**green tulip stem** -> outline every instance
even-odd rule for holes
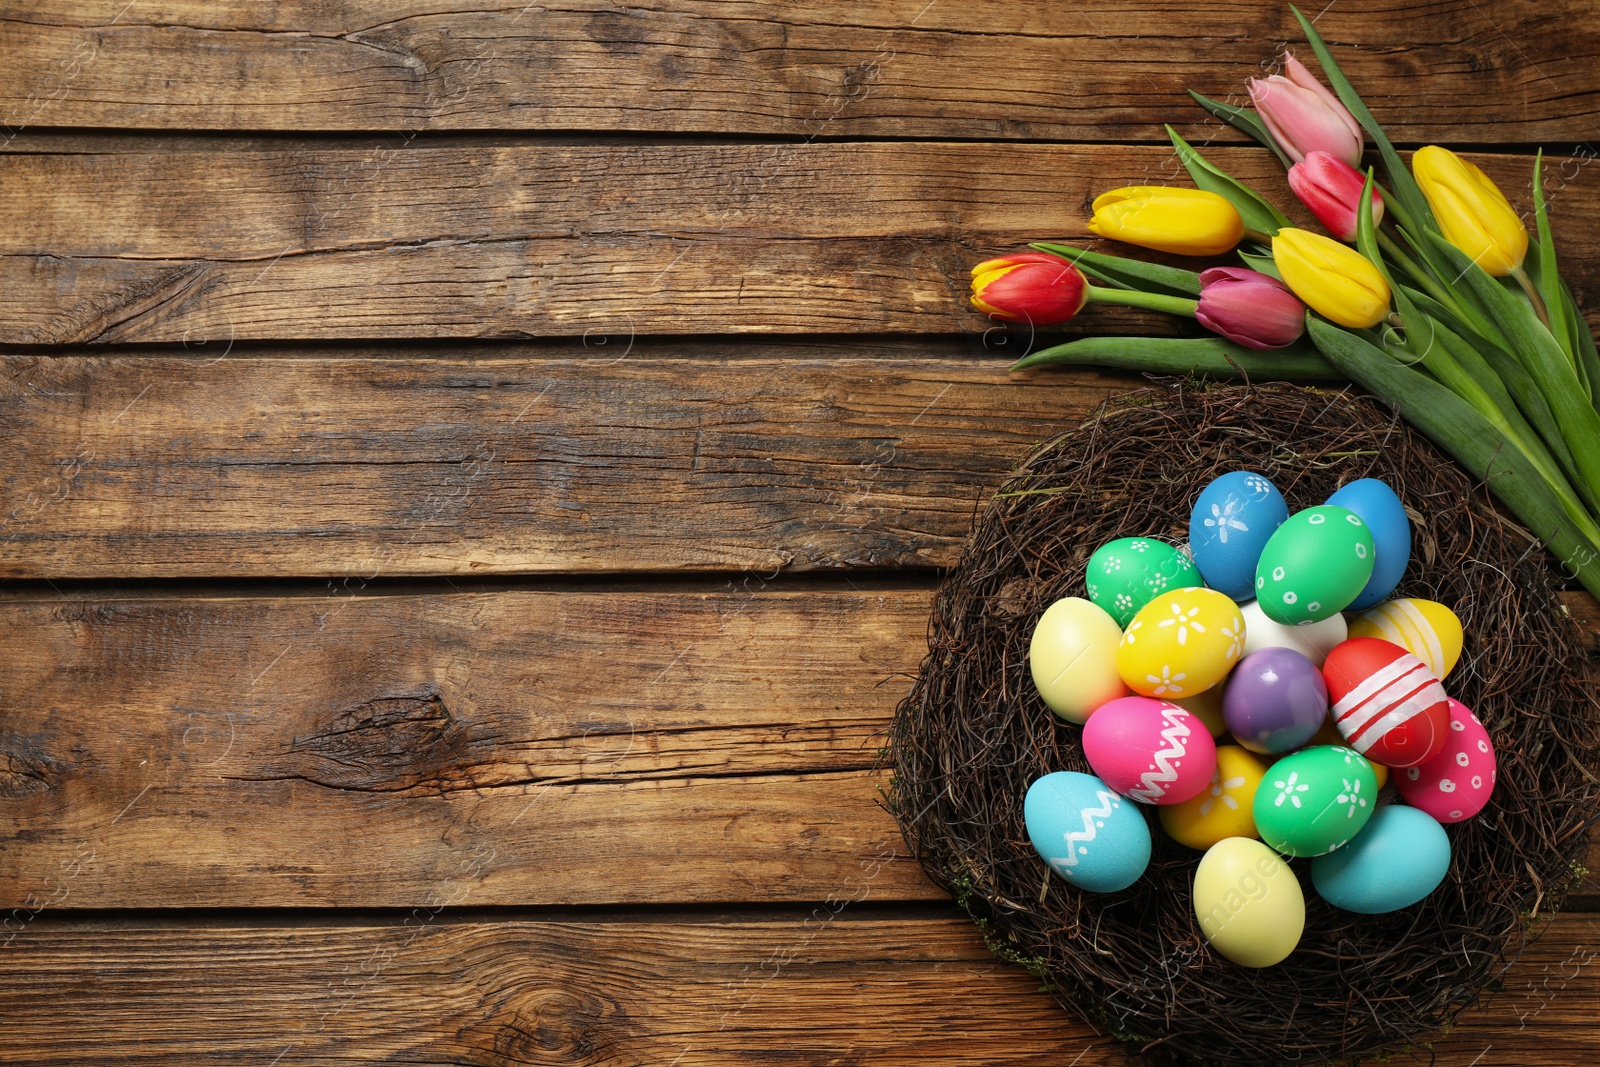
[[[1170,295],[1129,290],[1101,288],[1091,285],[1086,287],[1086,302],[1113,304],[1154,310],[1194,318],[1199,301]]]
[[[1386,230],[1379,228],[1375,232],[1379,245],[1393,259],[1431,296],[1453,312],[1462,321],[1471,321],[1449,290],[1439,284],[1426,269],[1419,264]]]
[[[1548,309],[1537,288],[1520,265],[1512,269],[1511,275],[1520,285],[1528,297],[1538,317],[1546,329],[1551,329],[1551,324]]]
[[[1414,229],[1410,215],[1397,196],[1379,182],[1375,187],[1385,205],[1385,210],[1403,226],[1409,229]]]

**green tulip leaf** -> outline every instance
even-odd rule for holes
[[[1281,275],[1272,256],[1268,254],[1246,252],[1241,249],[1235,251],[1241,260],[1248,268],[1282,281]]]
[[[1600,494],[1600,414],[1582,388],[1573,363],[1526,302],[1501,285],[1472,259],[1441,237],[1429,233],[1439,251],[1458,269],[1460,280],[1503,331],[1549,405],[1589,492]]]
[[[1201,288],[1198,273],[1184,269],[1108,255],[1058,243],[1034,242],[1029,247],[1062,257],[1092,276],[1116,287],[1143,291],[1153,289],[1193,297],[1198,296]]]
[[[1218,378],[1246,378],[1258,380],[1335,381],[1343,377],[1311,346],[1303,341],[1282,349],[1264,351],[1246,348],[1219,337],[1187,338],[1157,338],[1090,336],[1032,353],[1014,365],[1013,371],[1048,364],[1094,365],[1162,374],[1195,375]]]
[[[1221,196],[1228,200],[1239,213],[1247,230],[1270,237],[1276,235],[1279,229],[1290,226],[1290,221],[1262,196],[1208,161],[1182,138],[1170,124],[1166,129],[1180,159],[1197,187]]]
[[[1565,319],[1566,312],[1542,182],[1542,147],[1536,155],[1533,177],[1533,194],[1538,237],[1536,255],[1532,257],[1536,276],[1536,288],[1544,302],[1549,321],[1549,330],[1574,365],[1591,399],[1593,383],[1587,381],[1584,369],[1577,360],[1572,345],[1572,337]]]
[[[1569,288],[1563,281],[1563,301],[1566,308],[1566,319],[1577,359],[1585,369],[1593,390],[1592,398],[1594,406],[1600,409],[1600,355],[1593,335]]]
[[[1211,99],[1190,89],[1189,94],[1202,108],[1215,117],[1219,118],[1255,139],[1273,152],[1286,169],[1294,163],[1271,136],[1263,121],[1253,110]]]

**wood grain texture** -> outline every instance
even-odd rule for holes
[[[660,359],[617,342],[619,359],[400,357],[389,359],[6,358],[0,432],[11,444],[11,461],[0,469],[0,574],[13,577],[318,575],[367,579],[399,575],[714,569],[755,571],[949,564],[956,557],[978,502],[1036,442],[1054,435],[1136,377],[1088,372],[1011,375],[993,358]]]
[[[0,812],[0,907],[415,906],[440,893],[468,905],[819,901],[861,865],[878,861],[869,890],[875,899],[943,899],[908,857],[895,824],[879,806],[874,766],[892,712],[924,655],[929,590],[837,591],[768,589],[759,581],[712,592],[515,592],[361,597],[341,584],[324,596],[5,601],[0,604]]]
[[[1158,138],[1160,122],[1200,119],[1184,90],[1244,98],[1247,77],[1270,70],[1284,41],[1308,51],[1284,3],[1232,2],[1209,4],[989,0],[962,4],[924,0],[864,0],[844,6],[811,0],[780,5],[670,0],[620,7],[594,0],[458,11],[417,0],[331,4],[310,0],[265,4],[243,0],[35,0],[9,6],[0,33],[9,73],[0,89],[0,114],[9,128],[47,126],[185,129],[342,130],[551,129],[752,134],[1118,140]],[[1397,140],[1486,143],[1589,139],[1600,111],[1592,70],[1600,54],[1595,5],[1587,0],[1535,3],[1345,1],[1313,14],[1352,78]]]
[[[1085,1067],[1122,1067],[1139,1061],[1062,1009],[1022,967],[998,963],[964,917],[894,918],[854,910],[847,891],[835,905],[768,921],[454,922],[421,908],[381,926],[170,926],[135,922],[61,926],[42,919],[2,949],[8,973],[0,997],[8,1024],[0,1048],[23,1054],[29,1064],[333,1064],[382,1062],[437,1066],[729,1064],[941,1065],[1070,1063]],[[1591,1061],[1595,1046],[1592,1015],[1600,999],[1600,927],[1590,915],[1557,919],[1505,977],[1507,991],[1464,1013],[1452,1033],[1434,1043],[1434,1067],[1567,1067]],[[1399,1065],[1431,1062],[1422,1051],[1390,1060]]]
[[[522,593],[371,597],[340,585],[321,597],[9,602],[0,607],[0,750],[8,769],[0,779],[0,902],[26,908],[51,899],[58,906],[416,905],[443,886],[470,904],[821,900],[857,864],[906,852],[895,824],[877,804],[873,767],[889,715],[921,658],[928,593],[787,593],[728,585],[721,593]],[[871,890],[887,899],[937,897],[913,861],[884,861]],[[63,884],[59,869],[89,851],[95,860]]]
[[[1178,182],[1180,172],[1169,148],[937,143],[783,144],[350,144],[213,139],[169,145],[161,138],[23,137],[0,155],[0,206],[10,221],[0,234],[0,344],[351,339],[762,333],[980,333],[991,324],[967,306],[971,267],[987,255],[1047,239],[1084,240],[1093,196],[1116,185]],[[1585,305],[1600,310],[1600,234],[1583,222],[1600,212],[1600,169],[1551,160],[1548,172],[1563,269]],[[1282,171],[1265,148],[1216,149],[1215,162],[1291,206]],[[1521,204],[1533,167],[1527,156],[1472,155]],[[1168,318],[1088,311],[1079,329],[1171,330]]]

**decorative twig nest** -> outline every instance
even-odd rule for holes
[[[1600,703],[1589,681],[1584,637],[1556,597],[1559,577],[1543,549],[1450,460],[1370,396],[1282,385],[1210,387],[1186,383],[1145,389],[1108,401],[1091,420],[1041,446],[992,500],[932,608],[928,657],[892,725],[890,806],[928,873],[974,916],[995,952],[1034,971],[1065,1004],[1121,1039],[1159,1048],[1163,1059],[1177,1063],[1313,1062],[1375,1053],[1434,1038],[1506,968],[1573,884],[1600,801]],[[1084,562],[1098,546],[1117,537],[1147,535],[1183,543],[1193,499],[1213,477],[1242,467],[1266,474],[1296,508],[1317,504],[1350,479],[1377,476],[1397,488],[1414,522],[1413,560],[1397,595],[1425,597],[1452,606],[1464,624],[1467,644],[1447,687],[1488,725],[1499,760],[1498,785],[1481,815],[1447,827],[1454,855],[1444,883],[1420,903],[1386,915],[1358,915],[1331,907],[1312,890],[1306,860],[1290,861],[1306,890],[1306,925],[1299,947],[1282,963],[1257,971],[1233,964],[1209,947],[1194,916],[1190,888],[1200,854],[1169,840],[1148,808],[1155,853],[1145,875],[1121,893],[1084,894],[1051,872],[1029,843],[1022,807],[1029,783],[1052,770],[1088,771],[1079,728],[1052,715],[1032,686],[1027,658],[1033,625],[1057,598],[1084,595]]]

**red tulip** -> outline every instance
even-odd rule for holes
[[[1089,287],[1083,275],[1075,266],[1058,256],[1042,252],[1026,252],[988,260],[972,268],[972,306],[997,318],[1043,326],[1063,323],[1074,317],[1087,301]]]
[[[1206,270],[1199,275],[1202,290],[1194,317],[1206,328],[1242,346],[1259,350],[1285,347],[1300,338],[1305,328],[1305,305],[1282,283],[1267,275],[1241,268],[1218,267]]]
[[[1293,165],[1288,172],[1288,182],[1292,190],[1334,237],[1346,242],[1355,241],[1357,233],[1357,217],[1356,208],[1364,182],[1364,176],[1352,166],[1326,152],[1313,150],[1300,162]],[[1375,188],[1371,196],[1374,227],[1382,220],[1384,204]]]

